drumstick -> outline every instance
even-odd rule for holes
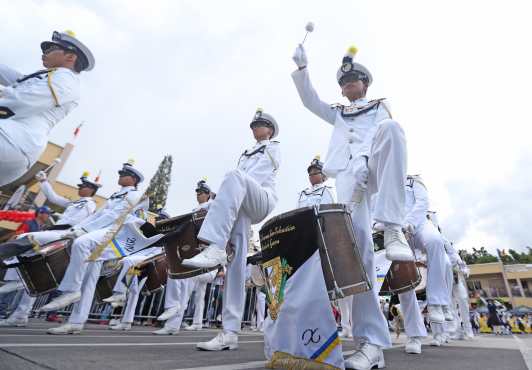
[[[57,157],[58,158],[55,158],[53,162],[47,167],[42,171],[46,173],[47,173],[52,170],[51,169],[62,161],[61,158]]]
[[[314,28],[314,26],[313,22],[308,22],[305,27],[306,32],[303,41],[301,43],[302,46],[306,40],[307,37],[309,33],[313,32]]]

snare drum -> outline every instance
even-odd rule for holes
[[[105,299],[112,296],[114,287],[116,283],[122,267],[121,259],[113,259],[104,261],[97,284],[95,290],[95,297],[98,302],[102,303],[104,298]]]
[[[201,210],[157,222],[156,227],[157,232],[165,234],[164,241],[165,252],[168,265],[168,277],[174,279],[183,279],[199,275],[213,270],[217,270],[219,266],[211,268],[190,268],[180,265],[184,259],[189,259],[202,252],[197,236],[208,210],[201,209]]]
[[[355,239],[350,216],[345,206],[341,204],[325,204],[318,208],[306,207],[287,212],[271,219],[260,230],[260,235],[262,254],[261,267],[263,271],[270,261],[281,256],[288,266],[299,266],[312,256],[315,251],[319,250],[322,268],[327,289],[330,299],[336,299],[371,290],[371,284],[363,265]]]
[[[167,272],[168,269],[167,260],[165,253],[160,253],[145,260],[135,266],[135,269],[139,271],[139,280],[147,277],[146,283],[144,285],[143,290],[145,294],[151,294],[164,288],[166,284],[168,275]]]
[[[39,253],[33,253],[29,255],[20,255],[17,257],[19,261],[18,268],[19,274],[25,285],[28,294],[33,297],[48,293],[56,289],[59,285],[64,275],[70,261],[70,251],[73,240],[68,238],[51,242],[44,245],[41,249]]]
[[[383,295],[399,294],[416,288],[421,282],[421,275],[415,261],[393,261],[384,279],[384,281],[380,290],[380,294]],[[374,247],[377,251],[375,252],[376,256],[386,253],[384,249],[384,239],[383,232],[375,232],[373,235]]]

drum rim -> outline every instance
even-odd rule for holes
[[[270,226],[273,222],[287,218],[293,215],[307,211],[312,211],[316,208],[313,206],[308,206],[304,207],[297,208],[289,211],[284,212],[273,217],[264,223],[259,232],[259,234],[265,229]],[[346,212],[346,208],[345,204],[341,203],[330,203],[326,204],[318,206],[318,214],[323,213],[319,211],[323,210],[328,212],[322,212],[324,213],[328,213],[332,211],[338,210],[338,212]]]

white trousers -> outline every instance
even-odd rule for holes
[[[399,294],[399,299],[403,316],[405,332],[408,337],[423,337],[427,336],[427,332],[425,327],[423,318],[415,292],[415,290],[411,290],[406,292]]]
[[[16,180],[26,173],[33,163],[23,154],[21,150],[15,147],[0,131],[0,187],[8,184]],[[9,120],[8,124],[16,124],[16,122]]]
[[[446,264],[448,260],[441,235],[431,222],[427,221],[422,224],[416,232],[414,236],[414,241],[415,247],[425,251],[427,258],[427,284],[426,288],[427,304],[432,305],[449,305],[450,303],[448,286],[446,282],[447,276]]]
[[[122,266],[121,270],[117,278],[117,280],[113,288],[113,292],[122,293],[126,293],[127,288],[123,281],[126,275],[130,268],[160,253],[162,248],[158,247],[152,247],[140,251],[136,253],[125,257],[121,260]]]
[[[464,280],[460,277],[458,281],[458,284],[454,284],[453,291],[453,306],[458,308],[458,312],[461,322],[464,334],[473,336],[473,332],[470,319],[469,300],[467,289],[464,283]]]
[[[203,316],[205,305],[205,296],[207,284],[206,282],[195,281],[193,290],[195,292],[194,297],[194,307],[193,325],[203,325]]]
[[[351,311],[353,303],[353,296],[343,297],[345,298],[338,299],[338,303],[341,314],[341,319],[342,333],[352,333],[351,315]]]
[[[93,262],[86,262],[93,249],[97,247],[105,238],[108,228],[104,228],[86,234],[76,238],[72,246],[70,261],[64,276],[58,288],[59,291],[66,292],[73,292],[80,291],[83,280],[88,267]],[[115,256],[112,250],[108,246],[100,258],[104,260]]]
[[[17,307],[13,313],[11,314],[10,318],[21,319],[28,319],[30,313],[32,309],[37,297],[31,297],[25,290]]]
[[[232,260],[227,266],[223,297],[223,304],[222,319],[224,330],[236,332],[240,331],[242,318],[245,306],[246,255],[248,250],[249,232],[251,225],[260,222],[273,210],[275,203],[269,196],[268,192],[253,179],[241,170],[234,170],[226,174],[216,198],[212,203],[197,238],[224,248],[230,239],[234,250],[234,255]]]
[[[256,326],[259,331],[263,331],[264,325],[265,305],[265,301],[266,295],[257,288],[256,293],[256,306],[255,304],[256,312]]]
[[[192,283],[189,279],[168,279],[165,294],[165,310],[174,307],[178,304],[180,305],[180,309],[177,314],[166,321],[164,327],[178,330],[180,329],[184,313],[191,294],[193,281]]]
[[[406,140],[402,129],[397,122],[390,120],[385,120],[379,126],[373,139],[368,164],[369,171],[368,190],[361,203],[353,210],[352,221],[356,240],[364,266],[373,286],[376,286],[376,277],[371,226],[371,220],[402,225],[405,217],[405,195],[404,191],[406,178]],[[391,347],[391,340],[386,320],[380,308],[378,292],[374,290],[353,296],[352,316],[353,338],[364,338],[370,343],[385,348]],[[340,172],[336,179],[336,185],[339,203],[350,203],[355,189],[354,170],[349,165],[348,170]],[[370,201],[373,194],[377,194],[375,198],[374,216],[370,214]]]
[[[87,321],[93,301],[95,290],[103,263],[103,261],[97,261],[95,262],[85,263],[85,272],[81,287],[81,300],[74,304],[72,312],[69,318],[69,324],[83,324]]]

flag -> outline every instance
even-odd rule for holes
[[[320,369],[329,370],[344,369],[344,364],[341,341],[338,335],[337,326],[330,303],[323,275],[320,257],[318,248],[308,248],[306,252],[313,252],[310,256],[298,253],[294,249],[290,249],[262,264],[266,279],[266,299],[269,311],[264,328],[265,355],[269,361],[266,367],[276,369]]]

